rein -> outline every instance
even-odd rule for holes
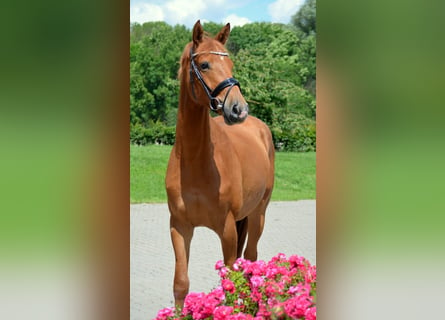
[[[194,60],[195,57],[200,54],[214,54],[224,56],[228,56],[228,53],[224,52],[210,51],[203,52],[193,53],[193,47],[191,47],[190,52],[190,59],[191,63],[190,74],[190,80],[192,89],[192,93],[195,100],[196,100],[196,96],[194,91],[194,87],[193,74],[194,74],[201,84],[210,101],[209,104],[211,110],[215,112],[222,109],[229,94],[232,89],[236,84],[240,89],[240,85],[237,79],[232,78],[228,78],[219,83],[213,90],[207,85],[203,78],[201,73]],[[217,97],[219,93],[227,87],[229,87],[225,95],[224,99],[222,103]]]

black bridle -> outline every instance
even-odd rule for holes
[[[196,96],[194,90],[194,80],[193,73],[200,82],[210,101],[209,105],[211,110],[216,112],[221,109],[222,109],[229,94],[233,87],[236,86],[240,87],[239,81],[233,78],[228,78],[219,83],[213,90],[206,84],[199,69],[194,61],[194,57],[201,53],[193,53],[193,45],[190,50],[190,59],[191,63],[190,74],[190,79],[192,90],[193,97],[194,97],[196,101]],[[225,95],[222,103],[217,97],[219,93],[227,87],[229,87]],[[215,54],[224,56],[228,56],[228,53],[224,52],[209,51],[204,53]]]

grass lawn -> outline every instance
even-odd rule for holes
[[[164,185],[164,181],[168,159],[172,148],[171,146],[148,145],[148,146],[132,146],[130,148],[130,199],[131,203],[147,203],[166,202],[166,195]],[[307,199],[315,199],[315,175],[316,169],[315,156],[315,152],[306,153],[286,152],[277,152],[275,163],[275,185],[272,197],[272,201],[285,201]]]

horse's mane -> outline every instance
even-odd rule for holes
[[[182,81],[183,69],[183,67],[187,65],[188,64],[190,48],[192,44],[192,42],[188,43],[190,44],[187,44],[183,52],[179,62],[180,62],[178,73],[178,78],[181,82]]]

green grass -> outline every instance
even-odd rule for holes
[[[130,199],[131,203],[156,202],[166,202],[166,197],[164,180],[169,157],[172,146],[159,146],[155,145],[141,146],[132,146],[130,148]]]
[[[131,203],[147,203],[166,202],[166,195],[164,185],[164,180],[169,156],[172,146],[166,146],[151,145],[145,146],[132,146],[130,148],[130,199]],[[285,201],[307,199],[315,199],[315,153],[277,152],[275,164],[275,185],[272,197],[272,201]]]
[[[315,199],[316,179],[316,153],[314,152],[303,153],[291,152],[277,152],[275,162],[275,183],[271,201],[285,201],[307,199]]]

